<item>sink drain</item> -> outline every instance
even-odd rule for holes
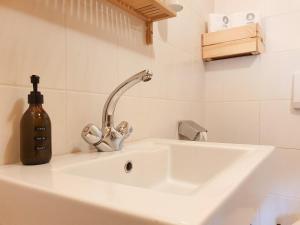
[[[132,170],[133,169],[133,165],[131,161],[130,161],[126,162],[126,163],[124,167],[124,169],[126,173],[130,173]]]

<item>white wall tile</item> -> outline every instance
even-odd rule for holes
[[[300,149],[300,138],[296,135],[300,133],[300,126],[299,128],[300,120],[300,111],[295,111],[291,108],[290,101],[270,101],[266,102],[261,102],[261,144],[269,144],[285,148],[296,148]]]
[[[236,102],[206,103],[205,110],[205,119],[206,127],[209,132],[209,141],[219,142],[240,143],[255,144],[259,144],[259,128],[260,124],[259,117],[259,102]]]
[[[14,0],[12,1],[2,1],[0,4],[0,18],[2,22],[0,26],[1,30],[0,39],[0,47],[1,51],[0,60],[0,83],[7,84],[28,85],[28,77],[32,74],[39,74],[43,80],[41,87],[65,89],[65,49],[64,18],[62,13],[50,9],[44,4],[40,2],[32,0],[25,2]],[[59,3],[58,7],[62,7]]]
[[[25,95],[27,94],[25,89],[17,88],[6,87],[0,86],[0,101],[2,105],[0,108],[1,120],[0,124],[1,124],[2,129],[0,129],[0,143],[1,147],[0,156],[0,164],[7,163],[13,163],[19,161],[20,141],[19,143],[20,137],[20,130],[19,128],[20,124],[20,120],[27,107],[26,104],[27,100]]]
[[[206,64],[205,79],[205,100],[208,101],[223,101],[224,99],[224,77],[223,70],[219,69],[219,62],[212,62],[207,65]],[[213,68],[216,66],[216,69]]]
[[[262,12],[264,8],[264,1],[260,0],[242,0],[244,1],[236,0],[215,0],[215,12],[220,13],[233,13],[238,11],[257,10]]]
[[[69,151],[66,147],[67,128],[66,123],[66,103],[67,105],[66,95],[65,91],[47,90],[41,90],[44,96],[44,104],[43,106],[46,111],[49,115],[51,120],[52,132],[52,149],[53,155],[57,155],[64,154],[68,153]],[[28,93],[28,88],[27,91]]]
[[[225,138],[226,142],[234,143],[238,143],[259,144],[259,135],[258,131],[259,123],[259,104],[255,102],[245,102],[241,103],[224,103],[224,128]],[[238,123],[239,127],[237,128],[232,125]]]
[[[282,1],[278,1],[266,0],[264,1],[265,7],[265,16],[272,16],[289,12],[289,11],[291,7],[291,0]]]
[[[67,41],[67,86],[68,90],[75,90],[100,93],[109,93],[117,84],[117,48],[114,44],[102,41],[98,39],[76,31],[68,30]]]
[[[168,29],[167,33],[165,36],[165,40],[167,41],[175,47],[181,50],[189,53],[195,55],[199,55],[200,51],[201,41],[201,35],[205,30],[205,20],[193,11],[190,4],[186,3],[187,7],[184,8],[184,10],[178,13],[176,18],[171,19],[167,21],[165,25]],[[213,4],[213,2],[210,3]]]
[[[236,59],[233,63],[233,61],[226,63],[227,70],[224,76],[224,101],[253,100],[258,100],[260,97],[260,84],[259,79],[261,75],[260,70],[260,57],[249,57],[242,59],[243,58]]]
[[[197,13],[198,13],[199,16],[206,19],[208,14],[206,13],[209,12],[213,12],[214,6],[214,2],[212,1],[199,0],[195,1],[189,1],[191,9]]]
[[[167,74],[165,82],[166,82],[165,88],[167,89],[167,97],[172,99],[186,101],[199,101],[203,99],[204,91],[204,78],[203,73],[201,70],[201,66],[197,68],[197,66],[202,63],[196,60],[195,60],[193,56],[188,54],[185,54],[179,51],[175,52],[175,57],[173,70],[171,74]]]
[[[154,48],[155,59],[153,66],[153,70],[154,76],[151,82],[144,87],[146,89],[147,93],[153,93],[151,97],[155,97],[159,96],[162,98],[166,98],[168,97],[169,87],[172,82],[175,79],[170,79],[172,75],[173,75],[175,71],[174,60],[174,55],[175,49],[168,43],[164,42],[159,39],[156,39],[153,46]],[[158,32],[156,35],[159,36]]]
[[[265,16],[273,16],[281,14],[289,13],[299,11],[300,7],[299,1],[297,0],[276,1],[269,0],[265,0],[265,8],[264,6],[265,12]]]
[[[68,90],[75,90],[88,92],[107,93],[111,91],[117,84],[117,58],[117,50],[118,36],[116,33],[120,32],[117,28],[113,26],[113,19],[110,17],[116,16],[117,13],[112,6],[102,1],[89,1],[93,4],[82,5],[79,9],[74,6],[75,10],[66,14],[66,43],[67,77],[67,86]],[[67,2],[70,4],[72,3],[76,5],[75,2]]]
[[[88,144],[84,142],[84,141],[81,137],[81,132],[85,125],[92,123],[96,125],[101,129],[102,115],[102,109],[104,105],[105,101],[107,97],[107,95],[76,92],[68,92],[67,95],[67,129],[68,131],[66,139],[67,141],[66,145],[66,149],[71,152],[83,151],[87,151],[89,148]]]
[[[300,58],[300,50],[291,50],[293,51],[288,51],[272,53],[266,53],[261,56],[261,73],[259,74],[261,82],[261,99],[264,100],[276,99],[280,100],[284,99],[288,100],[291,99],[292,93],[291,94],[293,76],[295,72],[300,71],[299,56]]]
[[[300,2],[297,0],[290,0],[291,2],[290,7],[290,11],[300,11]]]
[[[243,58],[239,58],[224,60],[217,61],[207,64],[206,69],[205,78],[206,76],[206,101],[230,101],[253,100],[259,100],[261,95],[260,88],[261,66],[260,68],[261,62],[260,57],[245,57]]]
[[[226,142],[224,134],[224,121],[223,108],[224,104],[222,102],[218,103],[211,102],[205,104],[205,115],[204,113],[205,119],[205,126],[208,131],[208,141],[213,142]]]
[[[299,23],[300,15],[300,11],[295,13],[284,14],[280,15],[266,18],[264,22],[264,28],[266,48],[267,52],[286,51],[284,50],[300,49],[300,44],[298,38],[300,32]]]
[[[117,61],[117,65],[118,75],[117,80],[119,84],[132,75],[142,71],[146,69],[147,70],[153,71],[153,62],[154,64],[153,54],[151,48],[143,45],[139,45],[134,48],[133,49],[121,46],[118,48]],[[155,90],[148,92],[144,91],[144,85],[138,85],[127,92],[126,95],[131,96],[157,97]],[[152,85],[153,84],[147,84],[147,86]]]
[[[206,101],[229,101],[252,100],[272,100],[277,99],[279,100],[291,98],[292,81],[294,73],[300,70],[299,58],[300,54],[300,50],[292,50],[281,52],[266,53],[258,57],[242,58],[229,60],[225,60],[213,62],[206,65],[205,82],[205,97]]]
[[[191,119],[203,125],[203,114],[202,116],[203,109],[200,103],[194,103],[177,101],[173,101],[153,99],[144,99],[129,97],[125,97],[121,99],[116,112],[116,121],[117,123],[125,119],[133,126],[134,131],[128,141],[136,140],[148,137],[155,138],[170,138],[172,139],[177,138],[177,131],[178,121],[181,120]]]

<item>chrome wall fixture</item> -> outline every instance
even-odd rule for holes
[[[178,126],[178,135],[180,140],[201,141],[207,141],[207,130],[199,125],[195,122],[190,120],[182,120],[184,121],[179,121]]]

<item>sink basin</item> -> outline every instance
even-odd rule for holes
[[[134,147],[127,151],[120,152],[112,155],[105,156],[98,160],[90,162],[86,162],[79,165],[71,166],[62,170],[63,172],[92,179],[144,188],[156,191],[164,192],[172,194],[189,195],[195,192],[204,185],[215,178],[219,174],[228,168],[247,153],[247,150],[239,149],[232,149],[213,146],[208,145],[201,148],[197,145],[190,145],[178,144],[149,146],[142,148],[140,146]]]
[[[158,139],[147,139],[138,142],[127,144],[122,151],[107,153],[80,153],[54,157],[51,164],[36,166],[11,165],[0,167],[0,224],[5,225],[13,224],[32,225],[71,225],[78,224],[97,225],[101,224],[110,225],[180,225],[224,225],[249,224],[257,208],[263,199],[259,189],[265,179],[253,179],[260,176],[261,166],[275,149],[271,146],[261,146],[192,142]]]

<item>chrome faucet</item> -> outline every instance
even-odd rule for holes
[[[122,83],[111,93],[106,102],[103,109],[102,120],[102,127],[100,130],[95,124],[89,124],[86,126],[84,128],[81,135],[84,140],[89,144],[95,146],[98,151],[104,151],[104,152],[121,150],[124,140],[129,137],[133,130],[127,121],[122,121],[116,128],[114,125],[114,114],[116,106],[121,96],[129,89],[138,83],[143,81],[144,82],[150,81],[152,79],[152,75],[149,71],[145,70],[134,75],[126,80]]]

